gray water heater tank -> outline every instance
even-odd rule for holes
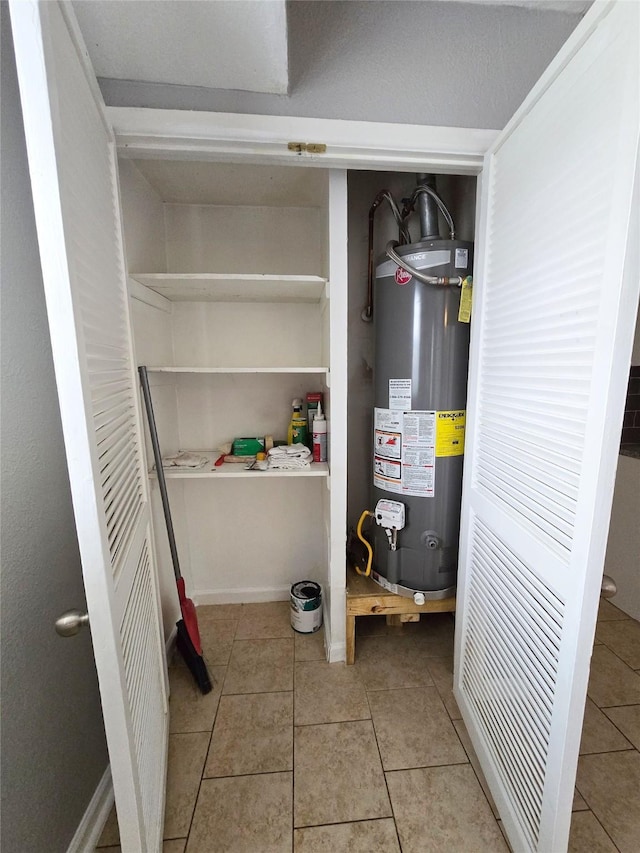
[[[373,578],[386,588],[409,597],[421,591],[427,599],[447,598],[456,588],[470,324],[458,321],[461,287],[429,285],[419,281],[385,257],[377,263],[375,283],[375,397],[373,449],[373,488],[374,506],[381,500],[399,501],[405,505],[405,527],[399,531],[393,548],[386,530],[373,523],[374,553]],[[412,267],[433,276],[451,277],[472,275],[473,243],[437,238],[398,247],[395,251]]]

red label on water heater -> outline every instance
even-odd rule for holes
[[[412,280],[412,275],[407,271],[401,267],[397,267],[395,274],[395,280],[398,285],[404,285],[408,283]]]

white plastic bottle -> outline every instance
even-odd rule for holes
[[[319,403],[317,412],[313,420],[313,429],[312,433],[313,441],[313,462],[327,462],[327,423],[321,407],[321,403]]]

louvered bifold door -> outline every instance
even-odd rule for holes
[[[465,460],[454,691],[514,850],[558,853],[566,849],[579,745],[638,298],[636,164],[639,130],[638,3],[595,4],[488,154],[482,176],[469,386],[469,424]]]
[[[166,673],[150,527],[146,480],[143,469],[120,220],[115,147],[94,78],[69,8],[56,3],[18,0],[10,6],[50,331],[72,496],[123,851],[150,853],[161,849],[165,787],[167,728]]]

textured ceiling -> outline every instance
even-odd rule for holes
[[[73,4],[97,76],[105,79],[160,84],[174,84],[211,90],[230,90],[278,95],[287,94],[296,86],[296,80],[290,80],[287,21],[287,3],[283,0],[74,0]],[[553,14],[563,11],[579,18],[589,6],[592,0],[441,0],[424,4],[432,9],[434,25],[446,6],[457,7],[460,2],[496,7],[515,6]],[[415,18],[416,4],[409,2],[376,2],[368,0],[382,21],[387,13],[387,7],[392,7],[394,20],[406,22]],[[339,27],[345,3],[324,0],[324,17],[328,17]],[[367,51],[358,29],[348,33],[354,53]],[[335,31],[334,36],[339,41],[347,34]],[[291,0],[296,7],[305,0]]]
[[[589,7],[594,0],[445,0],[445,2],[457,2],[478,3],[495,6],[506,5],[534,9],[538,11],[558,11],[573,14],[583,14]]]
[[[288,61],[286,7],[284,0],[155,0],[75,0],[73,6],[94,67],[99,77],[278,94],[286,94],[288,90]]]

